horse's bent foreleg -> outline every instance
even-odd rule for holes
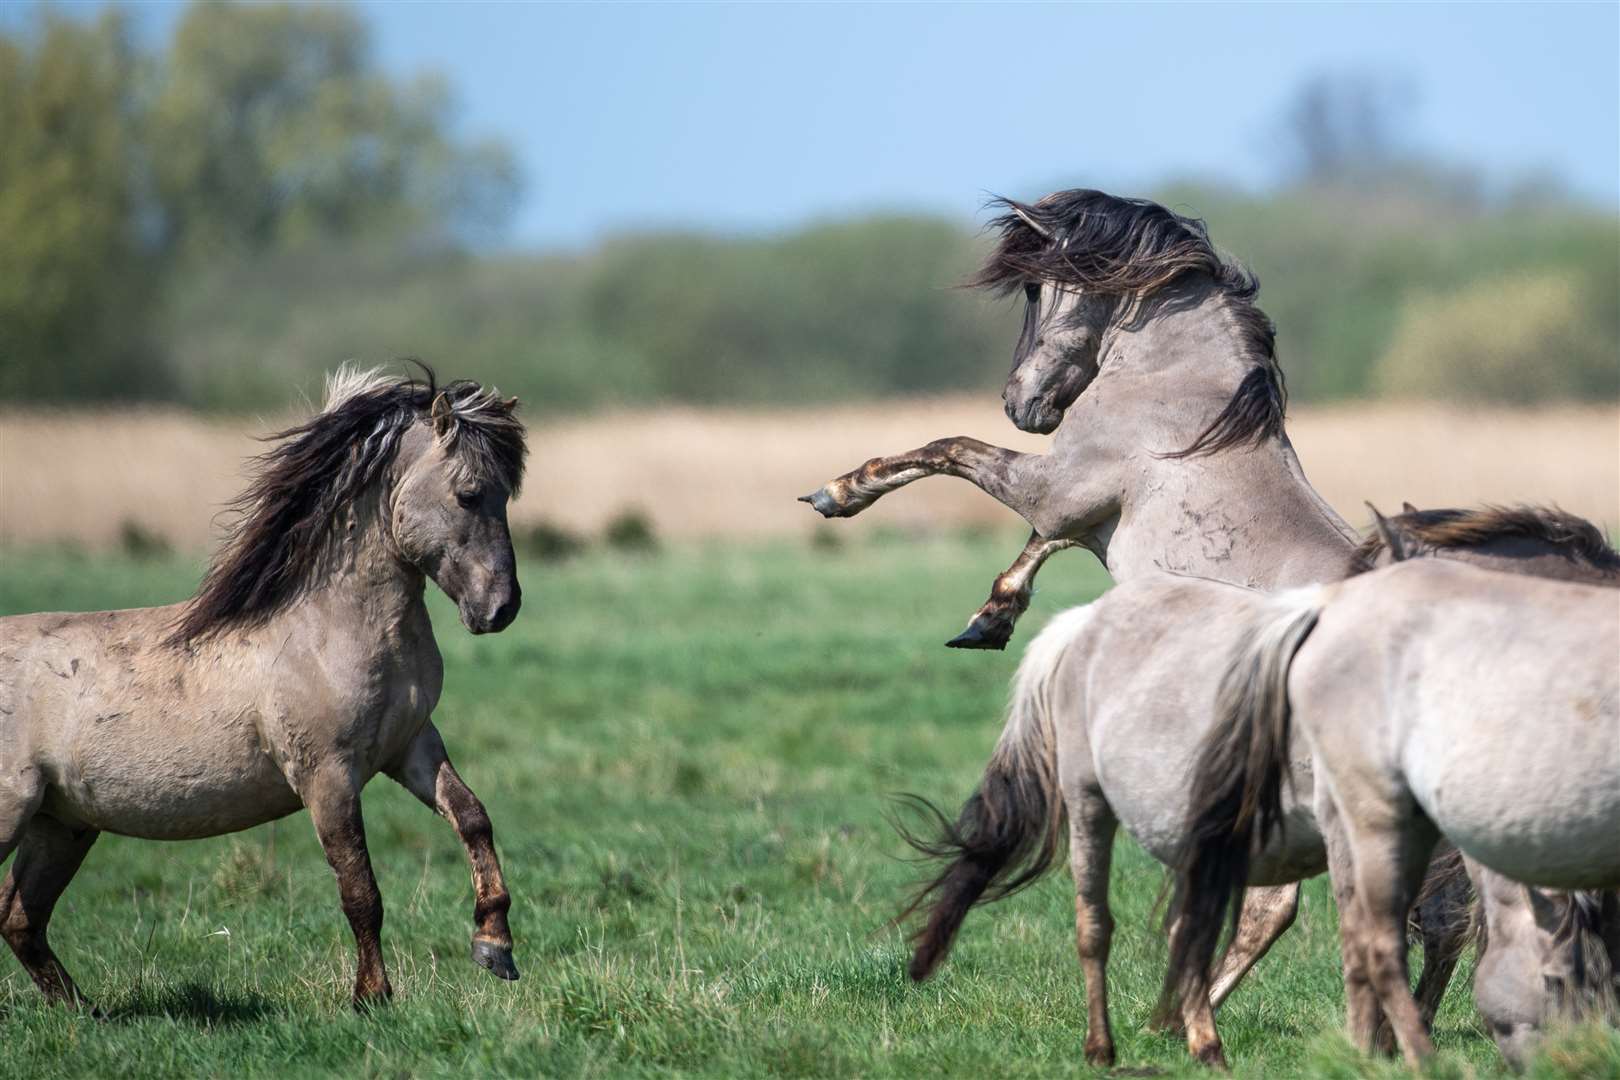
[[[321,771],[312,781],[307,792],[301,792],[308,807],[322,848],[337,879],[342,908],[357,942],[356,980],[352,999],[356,1008],[389,999],[392,994],[382,955],[380,937],[383,920],[383,904],[370,861],[361,812],[359,785],[350,769],[330,767]]]
[[[1271,887],[1252,887],[1245,891],[1236,934],[1222,959],[1214,978],[1210,995],[1211,1007],[1218,1010],[1239,983],[1275,942],[1294,922],[1297,915],[1300,891],[1299,883]]]
[[[1011,637],[1017,620],[1028,608],[1033,592],[1033,582],[1042,565],[1051,555],[1081,543],[1075,539],[1046,539],[1038,532],[1032,532],[1022,552],[1008,569],[996,578],[991,591],[991,596],[973,617],[964,632],[946,643],[949,648],[1004,649]]]
[[[493,843],[492,825],[481,802],[460,777],[449,760],[442,739],[435,726],[429,722],[410,746],[400,767],[388,774],[453,825],[470,860],[475,898],[475,931],[472,943],[473,960],[503,979],[514,980],[519,977],[513,958],[513,943],[507,920],[510,900]]]
[[[965,436],[937,440],[915,450],[892,456],[871,459],[859,468],[830,481],[816,492],[801,498],[825,517],[848,517],[859,513],[886,493],[930,475],[947,475],[965,478],[1039,527],[1031,518],[1045,498],[1044,457],[1005,449]]]
[[[56,903],[100,833],[92,829],[74,830],[48,816],[36,815],[29,821],[17,846],[17,857],[0,886],[0,932],[42,993],[51,1001],[89,1006],[47,941],[47,927]]]
[[[1113,842],[1118,821],[1099,791],[1087,791],[1070,803],[1071,867],[1076,889],[1077,950],[1086,989],[1088,1019],[1084,1050],[1088,1064],[1107,1067],[1115,1063],[1115,1048],[1108,1014],[1107,967],[1114,925],[1108,902],[1109,880]]]

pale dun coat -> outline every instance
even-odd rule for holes
[[[83,1000],[46,939],[51,910],[101,831],[174,841],[245,829],[306,807],[337,880],[341,903],[357,941],[356,1004],[390,996],[380,943],[383,909],[366,846],[359,791],[375,773],[385,772],[454,825],[471,859],[476,896],[473,958],[505,979],[517,978],[506,914],[510,904],[483,807],[453,769],[431,718],[444,674],[423,595],[429,577],[457,603],[462,621],[473,633],[500,631],[513,619],[521,602],[505,509],[523,474],[524,433],[510,402],[465,381],[442,386],[346,370],[330,383],[324,411],[276,439],[238,505],[241,517],[193,601],[167,607],[77,614],[34,614],[0,619],[0,861],[17,852],[0,889],[0,932],[41,990],[52,1000]]]
[[[1264,625],[1272,602],[1265,594],[1199,578],[1149,574],[1121,584],[1096,603],[1062,612],[1029,645],[1015,677],[1005,728],[978,789],[952,821],[915,796],[935,828],[931,838],[907,833],[914,846],[945,864],[907,908],[923,914],[910,974],[924,979],[942,963],[971,907],[1001,898],[1035,881],[1054,864],[1066,831],[1076,894],[1077,945],[1087,995],[1085,1058],[1095,1064],[1111,1064],[1115,1057],[1107,990],[1107,967],[1114,927],[1108,903],[1112,844],[1121,826],[1151,854],[1172,868],[1181,860],[1188,834],[1188,779],[1204,741],[1221,731],[1215,701],[1234,649]],[[1380,531],[1357,549],[1351,569],[1361,573],[1386,560],[1420,554],[1541,575],[1620,584],[1620,559],[1588,522],[1551,509],[1410,512],[1379,523]],[[1328,852],[1312,811],[1309,762],[1298,752],[1290,760],[1286,835],[1251,864],[1239,880],[1250,886],[1283,886],[1327,869]],[[1442,933],[1426,928],[1425,966],[1418,993],[1426,1018],[1432,1018],[1465,940],[1467,889],[1455,860],[1436,880],[1431,914]],[[1190,1054],[1217,1064],[1225,1059],[1211,1009],[1222,991],[1199,987],[1158,1020],[1185,1027]],[[1516,954],[1545,945],[1537,927],[1503,911],[1516,942],[1493,989],[1516,1002],[1540,993],[1540,979],[1525,980]],[[1231,952],[1255,955],[1240,926]],[[1231,988],[1230,961],[1219,976]]]
[[[1322,823],[1339,907],[1350,1035],[1360,1046],[1371,1049],[1381,1013],[1387,1015],[1409,1062],[1418,1063],[1434,1049],[1407,983],[1405,919],[1437,839],[1444,835],[1467,856],[1509,879],[1559,889],[1620,888],[1620,593],[1608,588],[1499,574],[1439,560],[1415,560],[1352,579],[1272,598],[1258,623],[1251,618],[1222,683],[1218,721],[1192,779],[1186,857],[1170,912],[1176,921],[1163,1005],[1172,1007],[1178,994],[1199,999],[1227,905],[1241,890],[1253,852],[1263,849],[1290,812],[1285,780],[1303,752],[1314,769],[1316,817]]]

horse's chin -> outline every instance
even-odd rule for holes
[[[1024,407],[1020,408],[1009,402],[1006,407],[1006,412],[1009,418],[1018,429],[1035,434],[1049,434],[1057,429],[1063,419],[1065,410],[1053,407],[1043,402],[1036,402]]]

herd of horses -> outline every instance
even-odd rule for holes
[[[1421,1060],[1433,1050],[1427,1030],[1464,945],[1479,943],[1474,999],[1505,1055],[1519,1063],[1551,1020],[1612,1006],[1620,933],[1620,557],[1590,523],[1551,508],[1416,511],[1376,520],[1365,540],[1308,483],[1284,431],[1284,383],[1254,277],[1215,251],[1202,224],[1151,202],[1080,189],[1002,206],[994,249],[972,284],[1025,296],[1025,318],[1003,400],[1018,428],[1054,435],[1049,454],[1022,454],[961,436],[869,462],[804,498],[825,517],[855,515],[887,492],[932,474],[964,477],[1021,515],[1033,532],[953,647],[1005,648],[1046,558],[1077,545],[1101,558],[1117,583],[1101,600],[1056,615],[1024,652],[1003,731],[978,788],[953,818],[919,798],[933,829],[906,838],[940,865],[904,913],[918,919],[910,975],[922,980],[942,962],[972,906],[1017,892],[1053,867],[1067,839],[1088,1012],[1084,1052],[1091,1063],[1114,1063],[1105,976],[1114,926],[1108,905],[1111,847],[1120,826],[1167,866],[1168,970],[1154,1023],[1182,1031],[1199,1061],[1224,1063],[1214,1011],[1296,917],[1301,880],[1328,870],[1339,909],[1348,1023],[1357,1044]],[[196,596],[165,608],[0,618],[0,863],[16,854],[0,887],[0,933],[48,999],[87,1004],[46,939],[51,912],[101,830],[161,840],[217,836],[308,808],[357,943],[356,1005],[391,995],[380,943],[383,907],[367,851],[359,793],[384,772],[449,821],[467,849],[475,889],[473,959],[502,978],[516,979],[506,892],[485,808],[458,775],[431,720],[444,675],[423,596],[431,578],[474,634],[503,630],[521,604],[506,508],[522,482],[526,450],[515,402],[478,386],[343,369],[315,417],[272,438]],[[1415,931],[1424,949],[1420,986],[1409,988],[1406,942]]]

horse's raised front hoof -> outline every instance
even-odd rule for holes
[[[945,643],[947,647],[962,649],[975,649],[1004,650],[1013,635],[1014,624],[1009,620],[976,616],[964,631]]]
[[[842,501],[829,490],[834,486],[831,484],[811,494],[799,497],[798,501],[807,503],[825,518],[847,517],[855,515],[865,508],[868,502]]]
[[[490,971],[502,980],[515,981],[520,977],[514,961],[511,948],[482,940],[474,940],[472,944],[472,957],[478,965]]]

